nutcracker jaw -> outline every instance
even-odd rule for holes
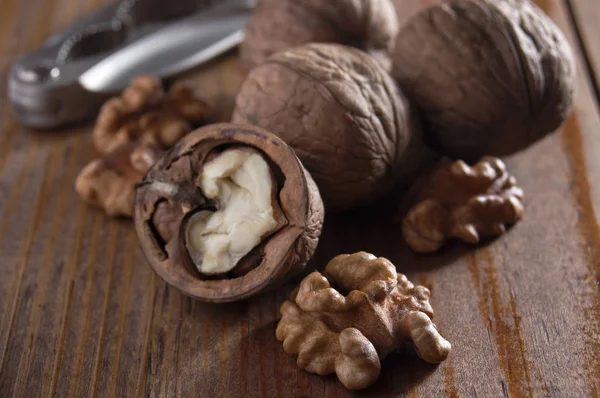
[[[174,0],[152,8],[152,3],[158,0],[124,0],[119,3],[105,7],[85,17],[66,30],[51,36],[39,50],[24,56],[15,62],[9,75],[8,90],[15,117],[26,126],[43,129],[55,128],[92,118],[106,99],[125,88],[133,77],[141,73],[152,74],[161,78],[168,78],[202,64],[236,46],[243,38],[243,30],[250,12],[254,5],[253,0],[231,0],[221,1],[199,0]]]

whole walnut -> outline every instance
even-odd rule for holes
[[[246,27],[245,39],[240,48],[242,62],[250,69],[265,62],[270,55],[289,48],[308,43],[317,42],[339,43],[354,46],[368,52],[380,61],[388,70],[390,63],[389,54],[392,48],[394,38],[398,30],[398,23],[394,7],[390,0],[339,0],[333,1],[311,0],[259,0]]]
[[[412,152],[418,151],[421,136],[418,122],[410,106],[386,72],[370,57],[360,50],[336,44],[310,44],[278,53],[251,72],[238,94],[233,119],[237,123],[258,125],[276,134],[293,148],[318,185],[327,210],[339,211],[365,204],[378,198],[388,191],[407,170],[407,159],[414,157],[414,153],[408,154],[409,144]]]
[[[558,28],[538,7],[526,0],[453,0],[424,10],[406,22],[398,34],[393,57],[392,74],[409,99],[421,109],[428,142],[448,156],[473,161],[485,155],[506,155],[522,149],[555,130],[567,116],[573,104],[575,70],[573,54],[565,38]]]

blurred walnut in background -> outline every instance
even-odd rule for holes
[[[107,101],[100,111],[93,133],[94,145],[101,158],[94,160],[83,169],[76,180],[75,187],[82,199],[91,204],[103,208],[109,216],[133,216],[134,188],[162,151],[171,147],[196,127],[211,118],[211,108],[205,98],[189,82],[181,81],[174,83],[168,92],[164,91],[159,80],[151,75],[141,75],[133,79],[129,87],[119,96]]]
[[[145,142],[141,139],[134,142],[124,143],[102,157],[91,162],[80,172],[75,183],[75,188],[82,199],[91,204],[104,209],[109,216],[125,216],[129,217],[133,216],[134,194],[134,186],[143,176],[154,162],[161,151],[153,141]]]
[[[121,144],[133,141],[143,135],[152,136],[158,145],[164,148],[170,148],[181,138],[190,132],[196,126],[209,120],[211,116],[211,110],[206,99],[190,83],[183,81],[175,82],[168,92],[164,91],[160,81],[155,77],[148,75],[141,75],[133,79],[130,86],[124,90],[120,96],[107,101],[100,111],[93,134],[95,147],[99,153],[103,154],[111,151]]]
[[[259,0],[246,28],[246,37],[240,48],[240,54],[244,65],[250,69],[265,62],[269,56],[277,52],[300,45],[317,42],[322,43],[338,43],[356,47],[367,52],[378,60],[385,69],[390,69],[390,52],[399,26],[393,4],[390,0],[337,0],[333,1],[313,0]]]

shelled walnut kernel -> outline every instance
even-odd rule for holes
[[[133,217],[134,191],[135,184],[139,181],[154,162],[160,152],[155,143],[139,140],[134,142],[125,142],[110,152],[88,164],[79,174],[75,183],[75,188],[82,199],[93,205],[103,208],[109,216],[120,216]]]
[[[483,236],[499,236],[505,232],[505,224],[514,223],[522,219],[524,211],[523,204],[523,191],[517,184],[515,177],[508,173],[505,165],[499,158],[485,157],[472,167],[460,160],[443,164],[426,179],[425,186],[419,195],[420,201],[413,206],[404,220],[402,229],[405,240],[412,249],[418,252],[433,252],[439,250],[446,239],[454,237],[475,245]]]
[[[276,338],[283,342],[283,348],[287,353],[298,354],[297,362],[299,367],[313,373],[324,375],[335,372],[342,383],[349,389],[363,389],[374,383],[379,376],[381,366],[380,360],[406,342],[411,342],[422,359],[430,363],[439,363],[446,359],[451,349],[451,344],[441,336],[432,321],[433,311],[429,302],[430,291],[422,286],[414,286],[403,274],[397,274],[395,267],[389,260],[363,252],[341,255],[332,259],[325,268],[324,275],[314,272],[307,276],[281,307],[282,318],[276,330]]]
[[[181,138],[191,132],[194,127],[210,118],[211,109],[207,102],[190,83],[183,81],[176,82],[168,92],[164,92],[159,79],[149,75],[140,75],[133,79],[130,85],[120,96],[107,101],[100,111],[93,134],[93,139],[96,149],[102,156],[88,164],[80,173],[76,181],[75,187],[80,196],[89,203],[103,208],[108,215],[133,217],[134,186],[142,177],[162,151],[173,146]]]
[[[99,153],[107,153],[123,143],[134,141],[143,135],[152,136],[161,147],[170,148],[181,138],[191,132],[194,127],[209,120],[211,116],[211,110],[205,98],[187,82],[183,81],[175,82],[168,92],[164,91],[159,80],[151,75],[140,75],[133,79],[129,87],[124,90],[121,96],[113,98],[105,103],[101,110],[97,120],[93,135],[96,149]]]

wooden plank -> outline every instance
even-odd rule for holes
[[[600,102],[600,9],[596,0],[565,0],[567,6],[571,17],[576,27],[580,42],[585,53],[586,67],[588,67],[591,73],[596,96]]]
[[[11,120],[5,96],[0,99],[0,329],[0,396],[257,396],[351,396],[334,377],[321,377],[299,370],[293,357],[285,354],[274,336],[279,307],[297,280],[275,293],[236,304],[206,305],[187,298],[155,276],[139,251],[131,223],[110,219],[79,201],[71,187],[76,174],[94,155],[88,127],[82,126],[67,134],[32,133]],[[416,256],[403,245],[399,229],[391,220],[397,204],[393,199],[348,215],[329,217],[313,264],[322,266],[336,253],[366,250],[391,259],[402,273],[432,289],[437,324],[455,348],[449,360],[438,367],[425,364],[409,351],[385,359],[380,380],[364,393],[379,396],[600,396],[600,231],[597,220],[600,192],[600,136],[596,133],[600,122],[591,81],[580,61],[576,109],[565,125],[555,134],[526,151],[509,158],[506,162],[525,190],[527,217],[504,237],[476,250],[458,245],[434,256]],[[52,0],[6,0],[0,18],[0,68],[5,73],[15,55],[33,48],[49,33],[102,1]],[[218,103],[221,121],[229,119],[235,94],[245,75],[234,52],[189,75]],[[571,43],[578,44],[566,6],[559,0],[537,2],[565,31]],[[403,20],[424,5],[415,0],[397,1],[399,14]],[[33,27],[19,36],[23,26]]]

